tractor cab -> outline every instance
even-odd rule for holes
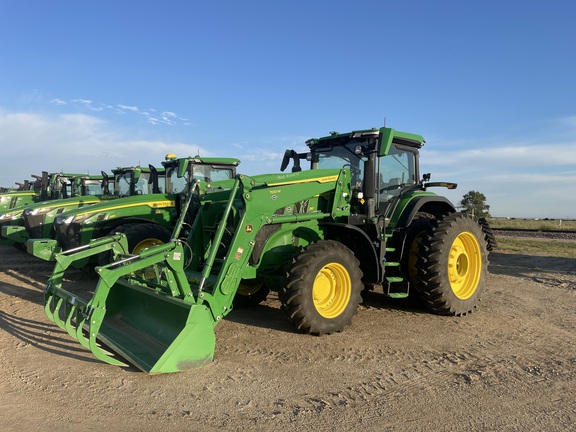
[[[74,185],[75,179],[83,176],[85,174],[67,173],[58,172],[60,173],[52,173],[48,175],[47,189],[43,188],[41,194],[46,194],[47,196],[46,200],[64,199],[72,197],[76,194]]]
[[[308,153],[298,153],[292,150],[286,150],[281,170],[284,170],[292,158],[294,165],[292,171],[300,171],[300,160],[305,159],[310,162],[310,169],[341,168],[350,170],[351,216],[360,216],[364,219],[384,214],[388,218],[392,210],[392,205],[401,194],[419,185],[418,152],[425,140],[419,135],[400,132],[387,128],[357,131],[343,134],[332,132],[329,136],[317,139],[310,139],[306,143],[310,150]]]
[[[167,193],[186,195],[189,186],[193,180],[200,180],[207,183],[217,182],[225,180],[232,180],[236,174],[236,168],[240,162],[237,158],[208,158],[199,156],[184,158],[177,158],[172,154],[168,154],[165,161],[162,164],[166,171],[166,189]]]
[[[114,194],[119,197],[123,197],[156,193],[154,185],[158,184],[160,178],[164,178],[166,172],[162,168],[157,170],[153,167],[138,167],[120,168],[113,170],[114,176]]]
[[[111,181],[108,174],[102,171],[102,174],[98,176],[83,176],[75,179],[75,196],[95,196],[110,195],[110,189],[109,189]]]

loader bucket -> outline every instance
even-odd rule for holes
[[[112,286],[106,301],[106,310],[98,332],[98,337],[116,352],[145,372],[152,373],[178,372],[200,367],[212,361],[215,347],[215,340],[213,320],[209,309],[204,305],[188,304],[177,298],[164,295],[149,289],[124,284],[122,279]]]
[[[214,318],[206,304],[197,301],[190,291],[183,296],[181,291],[156,289],[123,277],[133,275],[135,271],[160,262],[170,253],[182,253],[181,247],[174,252],[175,245],[166,244],[145,251],[138,255],[97,268],[100,278],[91,299],[87,300],[62,288],[63,272],[68,263],[64,257],[57,256],[58,263],[52,278],[48,281],[45,291],[45,309],[47,316],[101,360],[111,364],[123,366],[128,365],[119,356],[147,373],[163,373],[184,371],[200,367],[212,361],[215,347]],[[78,251],[77,258],[88,252]]]

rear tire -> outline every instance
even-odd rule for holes
[[[464,315],[470,312],[477,306],[485,285],[488,264],[486,243],[482,229],[476,222],[459,213],[452,213],[433,223],[431,230],[423,235],[417,260],[418,282],[416,286],[421,298],[428,307],[436,313],[446,315]]]
[[[488,222],[485,218],[478,219],[478,223],[481,227],[487,244],[487,250],[490,251],[497,249],[497,243],[495,235]]]
[[[351,323],[352,317],[356,314],[362,299],[361,294],[363,288],[362,279],[363,274],[359,267],[359,262],[350,249],[340,243],[330,240],[322,240],[317,243],[311,244],[296,256],[288,275],[286,286],[280,291],[279,295],[283,310],[293,325],[301,332],[319,335],[342,331],[345,327]]]
[[[415,287],[418,283],[417,263],[420,246],[424,234],[430,231],[434,219],[433,215],[424,214],[415,218],[406,229],[406,235],[401,263],[401,271],[405,279],[409,282],[411,287]],[[414,292],[416,291],[412,289],[409,292],[411,297],[415,297]]]

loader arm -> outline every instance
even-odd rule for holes
[[[207,196],[195,220],[187,243],[174,237],[170,243],[145,250],[137,255],[123,255],[123,234],[93,242],[86,248],[78,248],[68,256],[60,254],[53,276],[46,286],[46,312],[49,318],[63,328],[98,358],[111,364],[122,365],[127,363],[115,357],[114,353],[148,373],[173,372],[199,367],[213,360],[215,344],[214,326],[232,310],[232,301],[242,279],[254,277],[255,267],[248,262],[258,233],[264,225],[296,224],[330,217],[344,210],[346,199],[342,187],[350,179],[347,170],[318,170],[318,172],[301,172],[290,175],[252,177],[238,175],[231,189],[214,193],[220,199],[213,202]],[[62,288],[62,275],[72,261],[116,247],[117,261],[96,268],[100,280],[91,299],[86,301]],[[301,199],[303,186],[309,199],[323,200],[325,208],[310,208],[307,212],[290,215],[280,214],[279,210],[291,207]],[[223,238],[230,220],[234,220],[233,235],[222,257]],[[203,233],[208,224],[217,227],[208,241]],[[111,353],[101,347],[98,341],[110,348]],[[334,196],[334,190],[340,191],[340,197]],[[201,258],[199,251],[206,251]]]

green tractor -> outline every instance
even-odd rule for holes
[[[42,176],[33,176],[37,179],[34,183],[34,192],[27,191],[33,195],[19,196],[18,199],[19,204],[0,212],[0,228],[1,226],[0,244],[14,244],[14,240],[4,234],[7,227],[16,226],[23,226],[23,221],[22,216],[27,207],[36,203],[51,201],[69,198],[74,192],[74,179],[84,175],[83,174],[65,173],[53,173],[43,172]],[[17,239],[21,242],[19,235],[10,233],[11,236]]]
[[[159,181],[164,182],[165,175],[163,169],[157,170],[151,165],[147,167],[135,166],[112,169],[113,179],[103,171],[97,186],[94,183],[94,179],[90,179],[86,176],[78,177],[76,182],[78,197],[42,203],[27,207],[22,214],[23,223],[16,227],[3,227],[5,235],[11,234],[14,241],[24,241],[28,252],[37,257],[51,261],[55,252],[60,250],[55,237],[56,235],[54,221],[61,216],[87,210],[87,206],[92,206],[102,203],[106,205],[112,200],[117,201],[124,198],[137,195],[146,195],[158,190]]]
[[[417,297],[434,313],[461,316],[474,310],[485,287],[488,262],[485,234],[480,225],[457,211],[447,199],[430,191],[433,187],[456,188],[455,183],[430,182],[430,174],[420,175],[418,164],[419,150],[425,141],[418,135],[382,128],[337,134],[307,141],[309,152],[303,154],[288,150],[281,169],[294,162],[292,172],[251,176],[237,175],[234,180],[212,183],[210,188],[195,182],[191,190],[203,190],[194,207],[195,193],[190,193],[168,243],[126,254],[126,237],[122,234],[93,241],[83,249],[57,255],[55,269],[45,288],[46,315],[103,361],[117,365],[133,364],[147,373],[177,372],[200,367],[213,360],[215,345],[214,327],[233,310],[235,296],[240,290],[260,301],[269,289],[278,291],[282,311],[299,332],[318,335],[340,332],[353,321],[364,291],[379,286],[390,299]],[[115,261],[96,268],[99,280],[91,298],[85,298],[72,287],[63,287],[64,271],[75,261],[108,251],[113,253]],[[186,239],[181,234],[189,208],[198,210]],[[309,161],[311,169],[301,170],[301,160]]]
[[[16,183],[18,187],[15,189],[6,189],[0,193],[0,212],[4,212],[16,207],[18,207],[36,202],[40,200],[42,191],[47,191],[49,178],[47,172],[44,172],[42,176],[32,175],[36,179],[32,182],[26,180],[22,183]]]
[[[53,260],[55,253],[76,248],[89,243],[91,239],[112,235],[116,233],[125,233],[129,240],[127,251],[137,251],[141,248],[164,243],[170,240],[172,229],[178,216],[182,192],[187,190],[188,182],[199,176],[204,180],[210,178],[230,179],[234,177],[239,160],[231,158],[206,158],[198,156],[178,159],[170,153],[162,163],[163,168],[157,170],[151,165],[147,168],[137,167],[115,171],[115,195],[121,199],[103,201],[88,207],[82,207],[56,214],[51,229],[50,236],[32,238],[26,242],[29,254],[48,260]],[[36,223],[32,216],[25,221],[30,234],[35,226],[42,225],[42,220]],[[109,255],[103,254],[91,261],[98,263],[103,263],[109,260]],[[89,264],[85,261],[81,266]]]
[[[11,217],[11,223],[2,226],[2,238],[6,239],[16,245],[24,245],[29,238],[37,238],[53,236],[52,223],[55,217],[65,211],[97,203],[102,199],[110,199],[115,197],[108,190],[109,176],[103,171],[101,175],[80,175],[69,177],[71,188],[70,197],[66,189],[62,190],[59,198],[19,207],[9,213]]]

